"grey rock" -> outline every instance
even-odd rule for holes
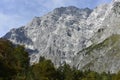
[[[40,56],[43,56],[47,58],[47,59],[51,59],[53,63],[57,66],[59,66],[65,63],[65,62],[70,65],[82,70],[90,69],[99,72],[103,72],[103,71],[107,72],[110,71],[111,73],[115,73],[119,71],[120,64],[119,54],[119,50],[120,44],[119,46],[120,24],[120,1],[118,0],[114,0],[109,4],[103,4],[97,7],[93,10],[89,9],[90,8],[80,9],[73,6],[57,8],[45,15],[41,17],[35,17],[31,22],[24,26],[17,29],[13,29],[4,36],[3,38],[9,39],[11,41],[15,44],[18,44],[25,45],[26,49],[29,51],[30,55],[30,60],[31,64],[36,63],[39,61]],[[112,38],[116,38],[117,40],[112,39]],[[112,42],[107,42],[110,41]]]

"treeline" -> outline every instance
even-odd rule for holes
[[[88,70],[89,71],[83,71],[85,72],[75,69],[77,68],[71,68],[68,64],[64,64],[64,65],[57,68],[56,69],[54,65],[50,60],[46,60],[44,57],[40,57],[39,63],[35,64],[31,66],[30,67],[28,53],[26,52],[24,47],[22,46],[16,46],[14,45],[10,42],[8,40],[0,39],[0,80],[120,80],[120,71],[118,74],[114,74],[106,73],[104,72],[100,74],[96,72]]]

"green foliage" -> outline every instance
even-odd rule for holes
[[[21,76],[21,78],[23,74],[25,75],[26,73],[24,72],[26,72],[29,65],[29,59],[28,54],[25,50],[23,46],[18,46],[12,45],[12,43],[7,40],[1,39],[0,40],[0,79],[7,80],[16,79],[16,78]]]
[[[32,73],[35,79],[38,80],[55,80],[55,75],[56,71],[53,64],[50,60],[46,60],[44,59],[43,61],[43,59],[37,64],[30,67],[32,67],[31,71],[32,69]]]
[[[75,69],[77,68],[72,68],[67,64],[65,64],[57,68],[55,68],[53,63],[49,60],[47,60],[43,57],[40,57],[39,63],[35,64],[31,66],[29,64],[29,59],[28,54],[25,50],[23,46],[18,46],[12,45],[12,43],[6,40],[0,39],[0,80],[120,80],[120,72],[117,73],[119,74],[110,74],[109,72],[107,73],[104,72],[102,73],[101,74],[93,71],[87,70],[89,71],[82,71]],[[117,39],[118,38],[114,36],[112,39],[115,39],[112,41],[116,41]],[[103,43],[106,44],[106,41]],[[102,43],[101,45],[103,45]]]
[[[85,51],[86,53],[86,55],[91,55],[89,54],[93,53],[94,50],[98,50],[99,52],[100,49],[109,48],[107,47],[112,47],[112,49],[110,50],[117,49],[118,53],[120,50],[119,46],[120,48],[119,42],[120,44],[120,35],[114,34],[113,35],[106,39],[102,42],[98,44],[94,44],[89,47],[84,49],[78,53],[78,54]]]

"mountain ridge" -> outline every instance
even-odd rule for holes
[[[43,56],[48,59],[51,59],[53,63],[57,66],[61,65],[65,63],[78,67],[78,69],[84,69],[82,68],[86,66],[84,64],[88,63],[86,64],[94,63],[91,61],[93,57],[88,58],[89,60],[85,58],[90,56],[92,55],[86,55],[85,56],[86,52],[80,52],[81,51],[88,48],[93,45],[97,45],[103,42],[112,35],[114,34],[116,35],[120,35],[119,30],[120,30],[119,26],[120,22],[119,15],[120,17],[119,10],[120,12],[119,4],[120,6],[120,1],[118,0],[114,0],[109,4],[103,4],[99,6],[92,10],[88,8],[82,9],[77,8],[73,6],[57,8],[45,15],[41,17],[35,17],[31,22],[24,26],[17,29],[14,29],[7,33],[3,38],[5,38],[11,41],[15,44],[19,44],[24,45],[28,51],[29,49],[31,61],[30,59],[31,64],[35,63],[39,61],[40,56]],[[104,71],[111,71],[111,73],[113,73],[117,72],[116,68],[112,68],[116,65],[110,66],[112,63],[110,64],[106,64],[110,67],[109,68],[105,68]],[[100,65],[101,64],[94,64],[92,70],[98,71],[99,72],[103,72],[100,70],[98,70]],[[100,59],[102,59],[98,56],[101,54],[101,48],[98,49],[100,50],[94,50],[99,53],[95,55]],[[82,60],[86,60],[86,62],[84,61],[79,65],[78,65]],[[107,54],[107,52],[103,52],[103,54]],[[95,52],[91,53],[94,54],[94,53]],[[105,63],[102,64],[105,65]],[[75,57],[78,56],[80,57]]]

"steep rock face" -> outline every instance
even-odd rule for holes
[[[82,50],[83,51],[78,52],[78,54],[74,59],[74,66],[75,66],[79,69],[84,70],[89,69],[99,72],[109,72],[114,73],[119,71],[120,69],[120,35],[115,35],[115,34],[111,36],[106,39],[102,42],[98,44],[94,45],[91,45],[91,46],[87,48]]]
[[[119,71],[120,70],[119,66],[120,68],[120,58],[119,60],[120,56],[119,57],[120,53],[119,49],[120,45],[120,17],[119,19],[120,15],[119,13],[120,9],[120,1],[118,0],[113,0],[111,4],[109,4],[104,13],[102,20],[101,24],[97,26],[96,31],[92,37],[91,36],[91,40],[93,43],[91,46],[84,49],[80,51],[76,57],[74,57],[74,62],[73,60],[74,66],[75,66],[79,69],[89,69],[99,72],[105,72],[103,71],[108,72],[115,73]]]
[[[50,59],[57,65],[59,65],[65,62],[70,63],[72,62],[72,59],[77,52],[83,48],[86,47],[86,44],[84,43],[88,37],[87,37],[83,35],[87,35],[89,33],[83,34],[89,29],[85,29],[88,27],[84,26],[85,24],[87,19],[92,11],[88,8],[82,9],[77,8],[73,6],[68,6],[70,7],[65,7],[57,8],[51,12],[50,12],[44,16],[40,17],[36,17],[29,23],[25,26],[18,29],[14,29],[7,33],[4,37],[12,41],[13,43],[18,44],[23,44],[30,52],[31,59],[31,63],[39,61],[39,57],[41,56],[45,56],[45,57]]]
[[[111,4],[109,4],[107,8],[105,14],[104,12],[104,17],[102,23],[101,25],[100,23],[100,27],[94,36],[95,41],[94,39],[94,41],[98,42],[102,42],[104,40],[108,37],[112,35],[113,34],[120,34],[120,25],[119,27],[120,23],[120,17],[119,19],[120,15],[119,12],[120,14],[120,1],[118,0],[113,0]]]
[[[119,69],[119,51],[119,47],[120,23],[120,1],[118,0],[114,0],[109,4],[103,4],[97,7],[93,10],[89,9],[90,8],[80,9],[73,6],[57,8],[45,15],[41,17],[36,17],[29,23],[25,26],[21,27],[17,29],[13,29],[4,36],[4,38],[11,40],[14,44],[20,44],[25,45],[26,49],[30,52],[31,61],[30,59],[31,64],[39,61],[39,57],[42,56],[52,60],[57,67],[65,62],[80,69],[89,69],[94,70],[100,72],[106,71],[106,72],[110,71],[112,73],[117,72]]]

